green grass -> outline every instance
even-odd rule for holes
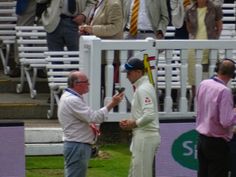
[[[103,155],[98,157],[90,159],[87,177],[125,177],[128,175],[128,171],[130,160],[130,154],[128,145],[114,144],[116,145],[102,145],[99,149]],[[63,167],[64,161],[63,156],[30,156],[26,158],[26,177],[63,177],[64,171]]]

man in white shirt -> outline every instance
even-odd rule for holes
[[[140,0],[140,4],[138,14],[138,31],[137,35],[134,36],[129,33],[130,27],[130,22],[132,13],[132,9],[134,2],[134,0],[122,0],[123,8],[124,20],[124,24],[123,26],[125,31],[124,38],[127,39],[144,39],[147,37],[151,37],[159,39],[163,39],[166,31],[167,26],[169,22],[169,19],[166,0]]]
[[[83,72],[79,71],[74,71],[69,74],[68,80],[68,87],[62,95],[58,107],[58,118],[63,130],[64,146],[65,168],[65,177],[86,177],[86,173],[88,164],[91,154],[91,146],[95,143],[98,131],[94,125],[94,123],[101,123],[107,120],[107,115],[110,110],[120,103],[123,98],[123,93],[120,93],[113,96],[111,102],[110,102],[102,108],[96,111],[92,110],[86,103],[83,99],[84,94],[88,93],[89,89],[89,81],[87,77]]]
[[[125,119],[120,122],[121,128],[127,130],[132,130],[132,140],[130,148],[132,155],[131,164],[129,172],[129,177],[150,177],[155,176],[153,173],[154,162],[155,160],[155,155],[160,145],[161,139],[159,131],[159,120],[157,107],[157,99],[155,89],[153,85],[150,82],[148,78],[145,74],[143,61],[136,58],[132,58],[125,64],[125,68],[124,72],[127,72],[127,77],[135,89],[131,106],[131,116],[129,119]]]

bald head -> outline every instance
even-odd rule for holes
[[[87,78],[86,74],[80,71],[73,71],[69,74],[68,79],[68,86],[69,88],[73,88],[74,87],[74,83],[77,82],[87,80]]]
[[[225,60],[218,61],[216,64],[216,72],[221,75],[231,77],[229,78],[234,78],[235,76],[235,62],[233,60],[229,59],[223,59]]]

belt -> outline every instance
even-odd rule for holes
[[[207,140],[221,141],[227,142],[224,138],[220,137],[210,137],[199,133],[199,137],[200,137]]]
[[[154,31],[150,30],[138,30],[139,33],[154,33]]]
[[[152,30],[138,30],[138,33],[154,33],[154,31]],[[127,28],[125,28],[125,31],[129,31],[129,29]]]
[[[64,143],[70,143],[83,144],[91,146],[93,145],[89,143],[80,142],[70,141],[64,141]]]
[[[60,17],[63,18],[71,18],[69,19],[75,18],[73,16],[69,16],[64,14],[61,14]]]

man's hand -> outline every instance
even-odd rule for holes
[[[84,23],[86,18],[83,14],[79,14],[81,15],[77,15],[73,20],[74,21],[78,24],[76,25],[80,25]]]
[[[81,25],[79,28],[80,34],[93,34],[92,27],[93,26],[87,25]]]
[[[156,34],[156,38],[159,39],[163,39],[164,37],[164,35],[162,31],[160,30],[158,30]]]
[[[109,111],[116,106],[123,100],[124,95],[123,91],[122,93],[115,94],[112,98],[111,102],[106,105],[106,106],[108,110]]]
[[[132,129],[137,127],[136,121],[133,119],[127,119],[120,121],[120,123],[119,124],[122,129],[127,130],[132,130]]]

